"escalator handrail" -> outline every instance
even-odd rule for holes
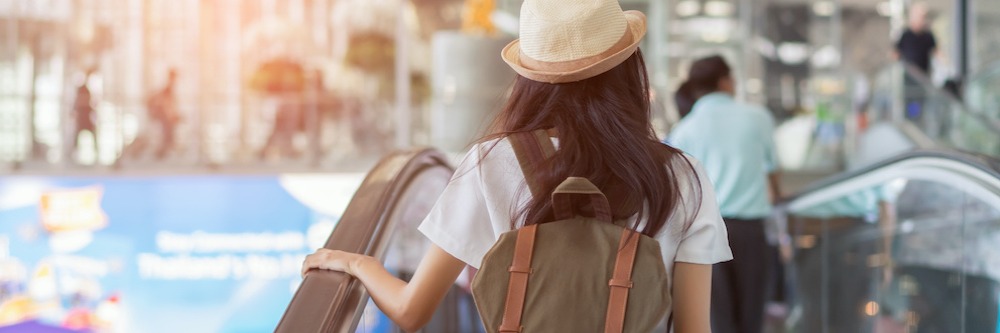
[[[1000,120],[994,119],[990,117],[985,113],[980,110],[974,109],[962,100],[962,98],[947,90],[935,86],[930,78],[924,72],[908,62],[900,60],[898,63],[908,76],[915,80],[926,91],[943,96],[952,104],[958,105],[960,110],[985,124],[993,131],[1000,132]]]
[[[436,168],[444,168],[451,173],[455,172],[444,155],[432,148],[394,153],[382,159],[369,173],[358,189],[323,248],[370,255],[381,259],[392,233],[391,218],[399,201],[412,181],[425,171]],[[351,276],[341,272],[315,270],[307,273],[274,332],[354,332],[361,318],[368,296],[362,284]]]
[[[788,197],[784,198],[776,205],[779,209],[783,209],[804,198],[813,196],[829,189],[834,186],[855,180],[865,175],[875,171],[887,168],[902,162],[918,159],[942,159],[960,163],[986,173],[990,177],[1000,180],[1000,161],[988,156],[950,150],[924,149],[916,149],[856,170],[845,172],[825,178]]]
[[[897,63],[905,72],[908,75],[914,80],[919,83],[924,90],[931,91],[935,93],[943,95],[949,98],[949,100],[961,103],[960,98],[951,92],[942,88],[935,86],[928,74],[907,61],[899,60]]]

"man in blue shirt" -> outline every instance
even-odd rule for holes
[[[714,265],[712,299],[712,328],[715,333],[737,332],[744,333],[756,333],[762,331],[767,281],[768,246],[764,232],[764,219],[770,215],[772,200],[778,197],[776,175],[777,161],[773,139],[774,119],[765,108],[735,102],[733,96],[735,89],[729,67],[721,57],[713,56],[695,61],[690,68],[688,79],[678,91],[675,100],[681,109],[691,106],[689,110],[680,110],[685,116],[672,131],[667,142],[699,160],[704,166],[716,192],[719,206],[727,227],[734,260]]]

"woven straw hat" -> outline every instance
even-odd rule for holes
[[[599,75],[622,63],[634,53],[646,31],[646,19],[643,13],[636,11],[623,11],[616,0],[526,0],[522,5],[520,15],[520,38],[507,45],[501,52],[502,59],[519,74],[531,80],[549,83],[563,83],[579,81]]]

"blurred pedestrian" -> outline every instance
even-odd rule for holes
[[[170,69],[167,82],[163,88],[152,95],[147,101],[147,108],[150,120],[156,122],[159,126],[161,130],[161,141],[160,146],[156,153],[157,159],[163,159],[174,149],[175,143],[175,134],[176,128],[181,119],[176,100],[175,89],[178,74],[175,69]]]
[[[712,331],[718,333],[755,333],[762,332],[768,272],[766,268],[771,255],[765,234],[764,220],[770,215],[771,207],[768,196],[775,198],[779,196],[775,171],[777,164],[773,138],[774,121],[769,111],[761,107],[739,103],[734,100],[735,85],[730,68],[720,55],[697,60],[691,66],[687,80],[680,88],[675,99],[680,113],[685,115],[671,133],[667,142],[702,162],[717,194],[719,208],[728,231],[729,244],[732,249],[734,260],[713,265],[711,311]]]
[[[907,118],[917,120],[922,118],[926,94],[920,81],[929,81],[932,57],[939,55],[935,37],[928,27],[928,9],[926,3],[918,2],[911,6],[909,13],[908,25],[896,43],[894,49],[893,57],[902,61],[916,69],[919,73],[904,73],[904,96],[906,114]]]
[[[95,110],[93,106],[92,95],[88,85],[93,70],[88,70],[85,75],[81,84],[77,87],[75,99],[73,105],[73,114],[75,127],[72,138],[73,147],[72,151],[76,152],[79,147],[81,138],[80,136],[84,131],[89,132],[92,139],[94,154],[97,155],[99,151],[99,147],[96,126],[96,117]]]
[[[909,13],[908,24],[900,37],[895,44],[895,57],[908,63],[920,70],[926,75],[929,75],[931,67],[931,59],[938,55],[938,50],[935,37],[928,27],[928,9],[926,4],[922,2],[917,2],[911,6]]]
[[[282,97],[277,106],[271,132],[264,146],[260,152],[260,159],[267,158],[272,150],[277,150],[278,157],[284,157],[288,156],[294,158],[298,157],[299,153],[295,148],[293,144],[294,136],[301,131],[303,124],[303,101],[297,98]]]

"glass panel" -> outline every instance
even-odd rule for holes
[[[937,144],[962,150],[994,156],[1000,156],[1000,119],[991,115],[988,106],[995,101],[995,92],[986,90],[986,79],[981,86],[974,86],[969,90],[979,92],[973,95],[982,107],[968,106],[951,94],[932,85],[927,77],[898,63],[886,68],[878,74],[874,91],[872,117],[873,121],[905,122],[912,125]]]
[[[789,217],[789,230],[795,250],[789,265],[795,297],[788,326],[795,332],[996,332],[1000,294],[1000,234],[1000,210],[995,201],[985,201],[951,185],[933,181],[900,179],[806,207],[793,210]]]
[[[1000,283],[1000,223],[1000,207],[991,206],[970,196],[966,196],[964,203],[962,219],[964,223],[964,294],[965,302],[963,308],[963,315],[964,331],[972,333],[994,333],[1000,331]]]
[[[971,73],[976,73],[986,68],[997,66],[995,62],[1000,60],[1000,34],[995,33],[1000,30],[1000,7],[996,6],[996,2],[991,0],[968,0],[969,36],[969,52],[969,69]]]
[[[979,70],[973,72],[966,84],[963,101],[972,109],[983,113],[986,117],[1000,121],[1000,61],[997,61]]]
[[[792,212],[789,221],[795,251],[790,264],[795,297],[792,314],[788,319],[793,332],[870,332],[876,324],[876,317],[868,314],[877,308],[877,293],[882,273],[885,244],[879,228],[891,222],[891,214],[887,214],[901,185],[893,183],[871,188]]]
[[[963,244],[964,240],[962,218],[968,197],[965,193],[948,185],[923,181],[911,181],[898,197],[896,208],[898,227],[893,238],[891,269],[887,270],[885,285],[880,290],[880,315],[886,325],[893,327],[903,327],[908,331],[962,332],[963,284],[962,274]]]

